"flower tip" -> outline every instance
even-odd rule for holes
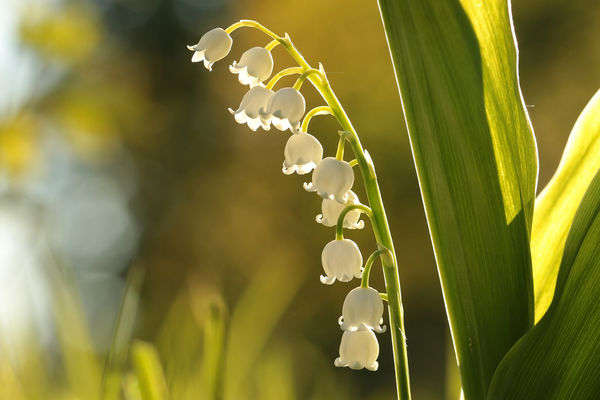
[[[335,277],[332,278],[321,275],[320,278],[321,283],[323,284],[330,285],[334,283],[335,281]]]
[[[374,331],[378,333],[385,333],[387,329],[388,328],[384,325],[380,325],[382,326],[378,326],[374,327]]]
[[[339,203],[343,204],[347,201],[348,197],[348,195],[347,193],[342,196],[336,195],[330,195],[329,197],[330,199],[334,199]]]
[[[191,51],[195,51],[196,49],[196,45],[187,45],[186,47]]]
[[[365,368],[371,371],[377,371],[379,364],[376,360],[371,366],[366,366]]]
[[[207,62],[206,61],[204,57],[204,53],[200,51],[195,51],[192,57],[191,61],[194,63],[203,61]]]
[[[295,166],[290,167],[286,167],[285,162],[282,169],[282,172],[286,175],[290,175],[294,173],[296,169]]]
[[[335,359],[334,362],[335,367],[345,367],[346,365],[342,362],[341,357],[339,357]]]
[[[204,65],[207,70],[212,71],[212,66],[214,63],[215,62],[211,62],[205,58],[204,59]]]
[[[304,189],[309,192],[315,192],[316,190],[312,182],[308,183],[309,182],[305,182],[303,185]]]

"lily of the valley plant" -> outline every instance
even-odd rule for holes
[[[209,71],[214,63],[226,57],[232,46],[231,34],[239,28],[250,27],[263,32],[272,39],[265,47],[254,47],[244,52],[241,57],[230,66],[230,71],[238,76],[240,83],[249,86],[237,110],[229,109],[238,123],[247,125],[253,131],[275,128],[281,131],[290,131],[290,136],[284,149],[283,174],[312,174],[312,181],[304,183],[304,189],[315,193],[322,198],[321,212],[315,220],[327,227],[335,227],[335,238],[324,246],[321,258],[324,274],[320,278],[322,283],[330,285],[337,281],[344,282],[359,279],[359,286],[350,291],[344,302],[339,324],[343,332],[338,357],[334,361],[335,366],[376,371],[378,367],[379,346],[375,333],[385,332],[383,324],[384,300],[388,302],[397,376],[398,389],[407,398],[409,391],[408,368],[397,263],[373,163],[367,151],[363,149],[357,133],[329,84],[324,67],[313,68],[294,46],[289,36],[279,36],[255,21],[243,20],[225,29],[216,28],[203,35],[197,45],[187,46],[193,52],[192,62],[202,62]],[[323,149],[317,138],[308,132],[310,120],[316,115],[332,115],[340,124],[337,153],[323,158]],[[361,251],[356,243],[343,235],[343,229],[361,229],[365,226],[361,213],[371,219],[377,247],[364,263]],[[271,77],[274,65],[271,50],[279,45],[284,46],[298,66],[283,69]],[[387,289],[382,293],[369,286],[370,267],[380,257]],[[321,95],[325,104],[317,105],[306,112],[306,102],[300,90],[307,79]],[[366,188],[367,198],[364,205],[352,190],[355,180],[355,168],[359,171]],[[297,74],[298,78],[292,87],[276,87],[281,77]],[[345,149],[348,144],[355,158],[345,161]]]
[[[532,127],[519,86],[517,51],[509,0],[378,0],[394,66],[443,293],[464,398],[468,400],[497,399],[597,399],[600,388],[600,172],[600,91],[594,96],[575,124],[557,173],[537,198],[537,150]],[[387,331],[383,323],[384,301],[388,306],[398,399],[411,399],[403,313],[397,261],[373,162],[332,89],[323,65],[310,66],[287,35],[281,37],[255,21],[243,20],[224,29],[216,28],[203,35],[197,45],[190,46],[193,62],[203,62],[207,70],[229,54],[233,41],[230,34],[242,27],[258,29],[272,40],[263,47],[253,47],[242,54],[229,68],[248,89],[236,110],[230,109],[236,121],[254,131],[276,129],[291,133],[284,150],[283,174],[313,174],[303,187],[323,199],[316,222],[335,229],[335,238],[324,246],[321,258],[323,268],[322,283],[361,281],[345,298],[339,323],[343,333],[335,366],[377,370],[379,347],[376,335]],[[310,120],[317,115],[332,115],[340,124],[337,154],[324,155],[320,142],[309,131]],[[365,260],[356,242],[344,237],[344,229],[361,229],[369,218],[377,246]],[[283,46],[297,65],[275,72],[271,49]],[[371,268],[380,259],[386,286],[381,292],[368,285]],[[308,80],[325,102],[307,108],[301,91]],[[361,200],[353,190],[356,175],[362,179],[367,197]],[[293,74],[298,77],[293,87],[279,87],[280,78]]]

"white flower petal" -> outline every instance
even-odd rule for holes
[[[363,325],[380,333],[386,330],[381,326],[384,307],[381,297],[378,291],[369,287],[366,288],[358,287],[349,292],[344,301],[342,312],[342,317],[340,317],[340,325],[343,330],[351,331],[358,330]]]
[[[199,62],[204,61],[204,51],[194,51],[191,61],[195,63],[195,62]]]
[[[274,92],[262,86],[254,86],[243,97],[239,107],[236,111],[230,110],[234,115],[236,122],[242,124],[247,123],[250,129],[254,131],[261,126],[266,130],[269,130],[269,126],[264,125],[260,117],[259,111],[269,100],[273,96]]]
[[[285,147],[284,152],[285,159],[283,163],[283,173],[288,174],[295,172],[299,174],[305,174],[313,170],[322,159],[323,153],[323,149],[319,141],[313,136],[307,133],[303,133],[292,134],[288,140]]]
[[[194,51],[192,62],[198,62],[203,61],[206,68],[210,70],[213,63],[226,57],[231,49],[233,41],[229,34],[221,28],[216,28],[204,34],[196,45],[191,45],[187,46],[189,50]]]
[[[354,181],[354,174],[352,168],[349,163],[328,156],[319,163],[313,172],[311,186],[309,191],[316,191],[319,195],[325,199],[335,200],[340,203],[346,203],[349,197],[349,193]],[[305,190],[307,185],[305,183]]]
[[[263,82],[265,80],[271,75],[273,68],[273,59],[270,51],[262,47],[254,47],[243,53],[239,62],[234,62],[230,67],[230,71],[235,74],[239,74],[238,80],[239,78],[240,83],[249,85],[252,87]]]
[[[366,368],[373,371],[377,370],[378,366],[377,360],[379,353],[379,345],[373,332],[364,326],[355,331],[346,331],[343,333],[339,350],[340,356],[336,359],[334,363],[336,367],[349,367],[352,369],[359,369]]]
[[[361,204],[357,196],[352,190],[347,193],[347,200],[343,204],[328,198],[323,199],[322,204],[322,212],[317,219],[318,222],[328,227],[336,226],[340,214],[346,206],[356,204]],[[362,213],[358,210],[352,210],[345,215],[344,222],[344,228],[349,229],[362,229],[364,226],[364,221],[359,221]]]
[[[264,124],[272,124],[278,129],[283,131],[289,129],[296,132],[300,126],[301,120],[304,114],[306,106],[304,98],[298,90],[290,87],[286,87],[278,90],[270,99],[266,107],[260,110],[261,119]]]
[[[303,185],[304,189],[309,192],[315,192],[316,190],[316,189],[312,182],[308,183],[306,181]]]
[[[336,279],[343,282],[349,281],[354,277],[360,277],[362,274],[362,255],[356,243],[349,239],[344,239],[340,240],[334,240],[328,243],[323,250],[321,259],[324,272],[325,272],[327,281],[333,283]]]

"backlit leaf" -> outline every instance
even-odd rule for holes
[[[578,119],[571,133],[560,164],[553,178],[538,197],[534,216],[531,243],[531,248],[533,264],[535,296],[535,310],[536,322],[544,314],[552,300],[557,275],[567,235],[577,208],[585,192],[596,173],[600,168],[600,91],[598,91],[588,104]]]
[[[378,0],[395,69],[443,291],[466,399],[484,399],[493,373],[503,356],[533,324],[533,290],[529,241],[536,187],[537,163],[535,140],[521,96],[517,72],[517,54],[509,6],[506,0],[477,1],[473,0]]]
[[[494,376],[487,399],[596,399],[600,390],[600,306],[599,300],[600,292],[600,172],[595,176],[576,213],[565,244],[557,280],[555,296],[546,314],[513,348],[503,360]]]

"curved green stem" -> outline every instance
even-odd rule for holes
[[[339,133],[340,135],[340,139],[339,139],[335,158],[338,160],[342,161],[343,160],[345,141],[346,143],[346,138],[349,133],[349,132],[344,131],[340,131]]]
[[[336,228],[336,240],[343,240],[343,228],[344,220],[347,214],[352,211],[358,209],[363,213],[367,215],[372,219],[373,215],[370,208],[362,204],[352,204],[345,207],[340,214],[337,221]]]
[[[357,165],[358,165],[358,160],[354,159],[350,161],[349,162],[350,166],[353,167]]]
[[[383,301],[388,302],[388,297],[387,293],[380,293],[380,296]]]
[[[272,51],[276,46],[280,44],[280,40],[275,39],[273,40],[265,46],[265,49],[269,51]]]
[[[282,70],[272,77],[266,86],[267,89],[272,89],[278,81],[282,78],[286,76],[297,74],[302,74],[304,70],[302,67],[290,67]]]
[[[344,131],[350,132],[348,139],[356,158],[362,175],[367,196],[372,212],[371,219],[375,238],[378,243],[389,249],[391,253],[382,256],[382,262],[388,302],[398,399],[407,400],[411,399],[406,342],[404,331],[404,319],[396,255],[373,163],[367,151],[364,150],[356,132],[346,113],[331,87],[322,66],[319,64],[320,76],[312,75],[306,77],[319,92],[330,108]],[[303,70],[308,70],[312,68],[299,51],[295,48],[287,34],[282,38],[255,21],[243,20],[225,29],[229,33],[243,26],[253,27],[260,30],[280,43]],[[338,219],[338,227],[337,238],[340,228]],[[343,228],[343,217],[341,219]]]
[[[301,132],[307,132],[309,124],[312,118],[317,115],[332,115],[332,111],[330,107],[328,106],[319,106],[310,110],[305,116],[302,123],[301,128]]]
[[[249,27],[257,29],[263,32],[274,39],[281,42],[283,39],[258,22],[253,20],[241,20],[231,25],[227,28],[225,30],[226,33],[230,34],[234,31],[240,28],[245,27]]]
[[[364,150],[356,132],[347,115],[332,89],[323,71],[321,82],[314,77],[308,78],[319,92],[332,110],[334,115],[344,130],[351,132],[348,140],[353,150],[362,174],[367,196],[373,215],[371,219],[375,238],[377,242],[390,249],[390,255],[382,257],[383,272],[388,298],[388,304],[396,379],[398,400],[411,400],[409,374],[404,322],[404,313],[397,264],[393,242],[386,215],[373,163],[368,153]],[[283,44],[291,55],[301,66],[311,67],[286,37]]]
[[[294,84],[293,87],[294,89],[299,90],[306,79],[306,78],[312,74],[320,74],[321,72],[320,70],[314,69],[310,68],[312,69],[305,70],[302,74],[297,80]]]
[[[377,250],[370,255],[365,264],[361,281],[361,288],[369,288],[369,283],[370,271],[373,264],[376,259],[380,256],[385,253],[389,253],[389,250],[383,248]]]

